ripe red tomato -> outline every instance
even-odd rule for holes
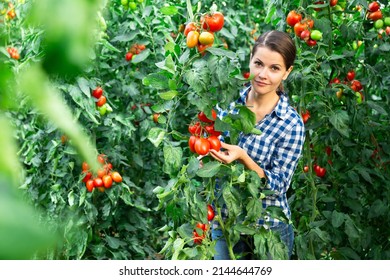
[[[109,175],[104,175],[102,179],[103,180],[103,184],[105,188],[110,188],[112,186],[113,180],[111,176]]]
[[[195,143],[198,138],[199,137],[197,137],[193,135],[191,136],[190,137],[188,143],[190,151],[194,153],[195,153],[195,149],[194,147]]]
[[[244,72],[243,75],[244,78],[247,79],[250,77],[250,72]]]
[[[94,179],[93,182],[95,187],[103,187],[103,180],[100,178],[98,177]]]
[[[308,46],[312,47],[316,45],[317,43],[317,41],[310,38],[310,39],[307,40],[306,43]]]
[[[304,30],[301,32],[300,37],[302,40],[307,41],[309,39],[310,39],[311,32],[309,32],[311,31],[307,29],[305,30]]]
[[[359,83],[361,82],[357,80],[353,80],[351,83],[351,88],[355,91],[359,91],[363,89],[363,87],[361,83]]]
[[[195,23],[193,22],[188,23],[185,27],[184,32],[184,34],[187,38],[188,33],[191,31],[196,31],[198,29]]]
[[[302,112],[301,114],[304,124],[307,123],[307,122],[310,117],[310,113],[307,109],[306,112]]]
[[[133,55],[133,53],[129,52],[127,52],[125,56],[126,61],[130,61],[132,59]]]
[[[97,157],[97,161],[102,164],[105,164],[105,160],[106,162],[105,157],[107,157],[103,154],[99,154]]]
[[[380,6],[378,2],[375,1],[371,2],[368,6],[369,13],[370,12],[375,12],[379,10]]]
[[[91,179],[86,182],[86,187],[89,192],[93,192],[92,191],[94,188],[95,187],[94,180]]]
[[[207,205],[207,217],[208,221],[212,221],[214,219],[215,215],[215,213],[213,207],[211,205]]]
[[[374,12],[370,12],[367,17],[369,19],[373,21],[375,21],[382,18],[382,14],[381,10],[378,10]]]
[[[194,124],[189,126],[188,129],[189,133],[191,133],[193,135],[199,136],[201,134],[202,128],[199,122],[197,122]]]
[[[99,107],[103,106],[106,102],[106,97],[102,95],[98,100],[96,103],[97,106]]]
[[[204,112],[199,112],[198,115],[198,119],[203,122],[210,123],[211,123],[216,120],[217,116],[216,110],[212,109],[212,119],[209,119]]]
[[[326,169],[325,168],[318,165],[314,165],[314,170],[317,176],[320,177],[324,177],[326,173]]]
[[[103,89],[99,86],[95,88],[92,93],[92,96],[98,99],[102,96],[103,92]]]
[[[85,171],[90,169],[90,165],[89,167],[88,163],[84,162],[82,164],[82,170]]]
[[[202,54],[203,57],[206,53],[205,52],[205,51],[207,48],[212,47],[212,44],[207,45],[199,44],[198,43],[197,48],[198,52]]]
[[[217,131],[215,131],[214,124],[215,123],[212,123],[206,126],[205,127],[206,130],[209,136],[213,135],[216,136],[220,136],[221,134],[221,132]]]
[[[84,170],[81,172],[86,174],[85,175],[82,181],[85,182],[86,182],[91,179],[92,175],[92,173],[86,170]]]
[[[332,79],[330,83],[331,84],[337,84],[341,83],[340,79],[337,77],[336,77]]]
[[[337,5],[338,1],[339,0],[330,0],[330,6],[333,7]]]
[[[111,173],[111,177],[114,182],[118,183],[122,182],[122,177],[119,172],[115,171]]]
[[[217,136],[210,136],[207,140],[210,144],[210,149],[217,150],[215,151],[220,151],[221,145],[221,143]]]
[[[346,76],[346,78],[348,81],[352,81],[355,77],[355,73],[354,70],[350,70],[350,72],[349,70]]]
[[[107,170],[103,168],[100,168],[97,172],[97,177],[101,178],[105,175],[107,174]]]
[[[222,13],[218,12],[214,12],[213,14],[205,14],[201,21],[203,22],[203,29],[208,30],[212,32],[216,32],[221,30],[223,28],[224,22],[224,17]]]
[[[304,166],[303,170],[306,174],[309,170],[309,167],[307,165],[305,166]]]
[[[295,25],[296,24],[302,20],[302,15],[298,13],[294,10],[293,10],[289,12],[286,18],[286,22],[289,26],[294,27]]]
[[[210,148],[210,144],[208,140],[204,138],[198,138],[195,143],[194,146],[195,152],[200,155],[205,155],[209,153]]]
[[[307,23],[299,22],[294,25],[294,32],[296,35],[296,36],[300,37],[300,35],[304,30],[308,29],[308,25]]]

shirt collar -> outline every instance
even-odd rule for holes
[[[281,93],[279,94],[280,98],[276,106],[272,112],[270,113],[273,114],[274,114],[281,119],[283,119],[286,117],[288,109],[289,104],[288,101],[288,97],[284,94],[286,93]],[[240,94],[239,103],[241,104],[245,104],[247,95],[250,91],[251,87],[251,85],[249,85],[243,89]]]

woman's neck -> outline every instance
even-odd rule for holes
[[[248,94],[246,101],[246,106],[250,109],[255,113],[257,122],[258,122],[264,118],[267,114],[271,113],[276,106],[280,98],[278,94],[275,92],[276,93],[272,93],[264,94],[265,95],[257,94],[252,88]]]

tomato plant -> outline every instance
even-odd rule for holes
[[[7,178],[4,187],[22,193],[28,204],[44,211],[50,230],[62,232],[57,247],[26,257],[60,259],[212,259],[215,244],[210,235],[211,222],[223,222],[229,248],[233,247],[241,231],[253,237],[257,241],[254,250],[257,258],[264,258],[260,252],[266,247],[274,259],[285,259],[282,243],[263,228],[255,226],[257,217],[270,213],[283,219],[277,208],[263,208],[261,202],[269,191],[265,183],[239,163],[221,164],[208,155],[210,140],[222,135],[227,143],[236,143],[240,132],[251,133],[254,125],[249,111],[242,107],[238,116],[218,119],[212,108],[227,108],[250,78],[247,72],[251,48],[263,30],[285,30],[297,44],[297,57],[293,70],[284,84],[285,92],[305,123],[306,134],[305,147],[290,187],[287,191],[295,230],[294,259],[389,259],[388,239],[383,233],[390,222],[387,211],[389,204],[389,105],[387,93],[389,88],[389,4],[385,1],[359,3],[340,1],[261,1],[255,5],[254,1],[203,1],[198,7],[187,1],[108,1],[105,7],[98,7],[94,1],[12,1],[0,1],[1,48],[4,55],[0,59],[0,120],[14,127],[0,136],[1,141],[11,135],[10,145],[1,143],[4,151],[16,151],[0,157],[0,178]],[[15,248],[3,249],[8,244],[23,244],[28,239],[0,243],[0,251],[14,258]],[[229,219],[220,220],[222,204],[229,206]],[[4,226],[7,238],[19,236]],[[78,10],[78,21],[60,21],[73,16]],[[35,19],[27,29],[25,23],[30,16]],[[101,107],[95,102],[104,96],[105,100]],[[200,158],[195,149],[199,137]],[[213,207],[214,217],[210,219],[209,205]],[[94,146],[91,157],[86,148]]]

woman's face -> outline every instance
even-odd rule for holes
[[[277,52],[273,51],[266,47],[258,47],[256,51],[250,61],[249,66],[250,70],[250,74],[254,76],[251,82],[253,90],[258,94],[264,95],[270,93],[276,93],[277,90],[282,81],[286,79],[293,68],[291,67],[287,70],[282,56]]]

